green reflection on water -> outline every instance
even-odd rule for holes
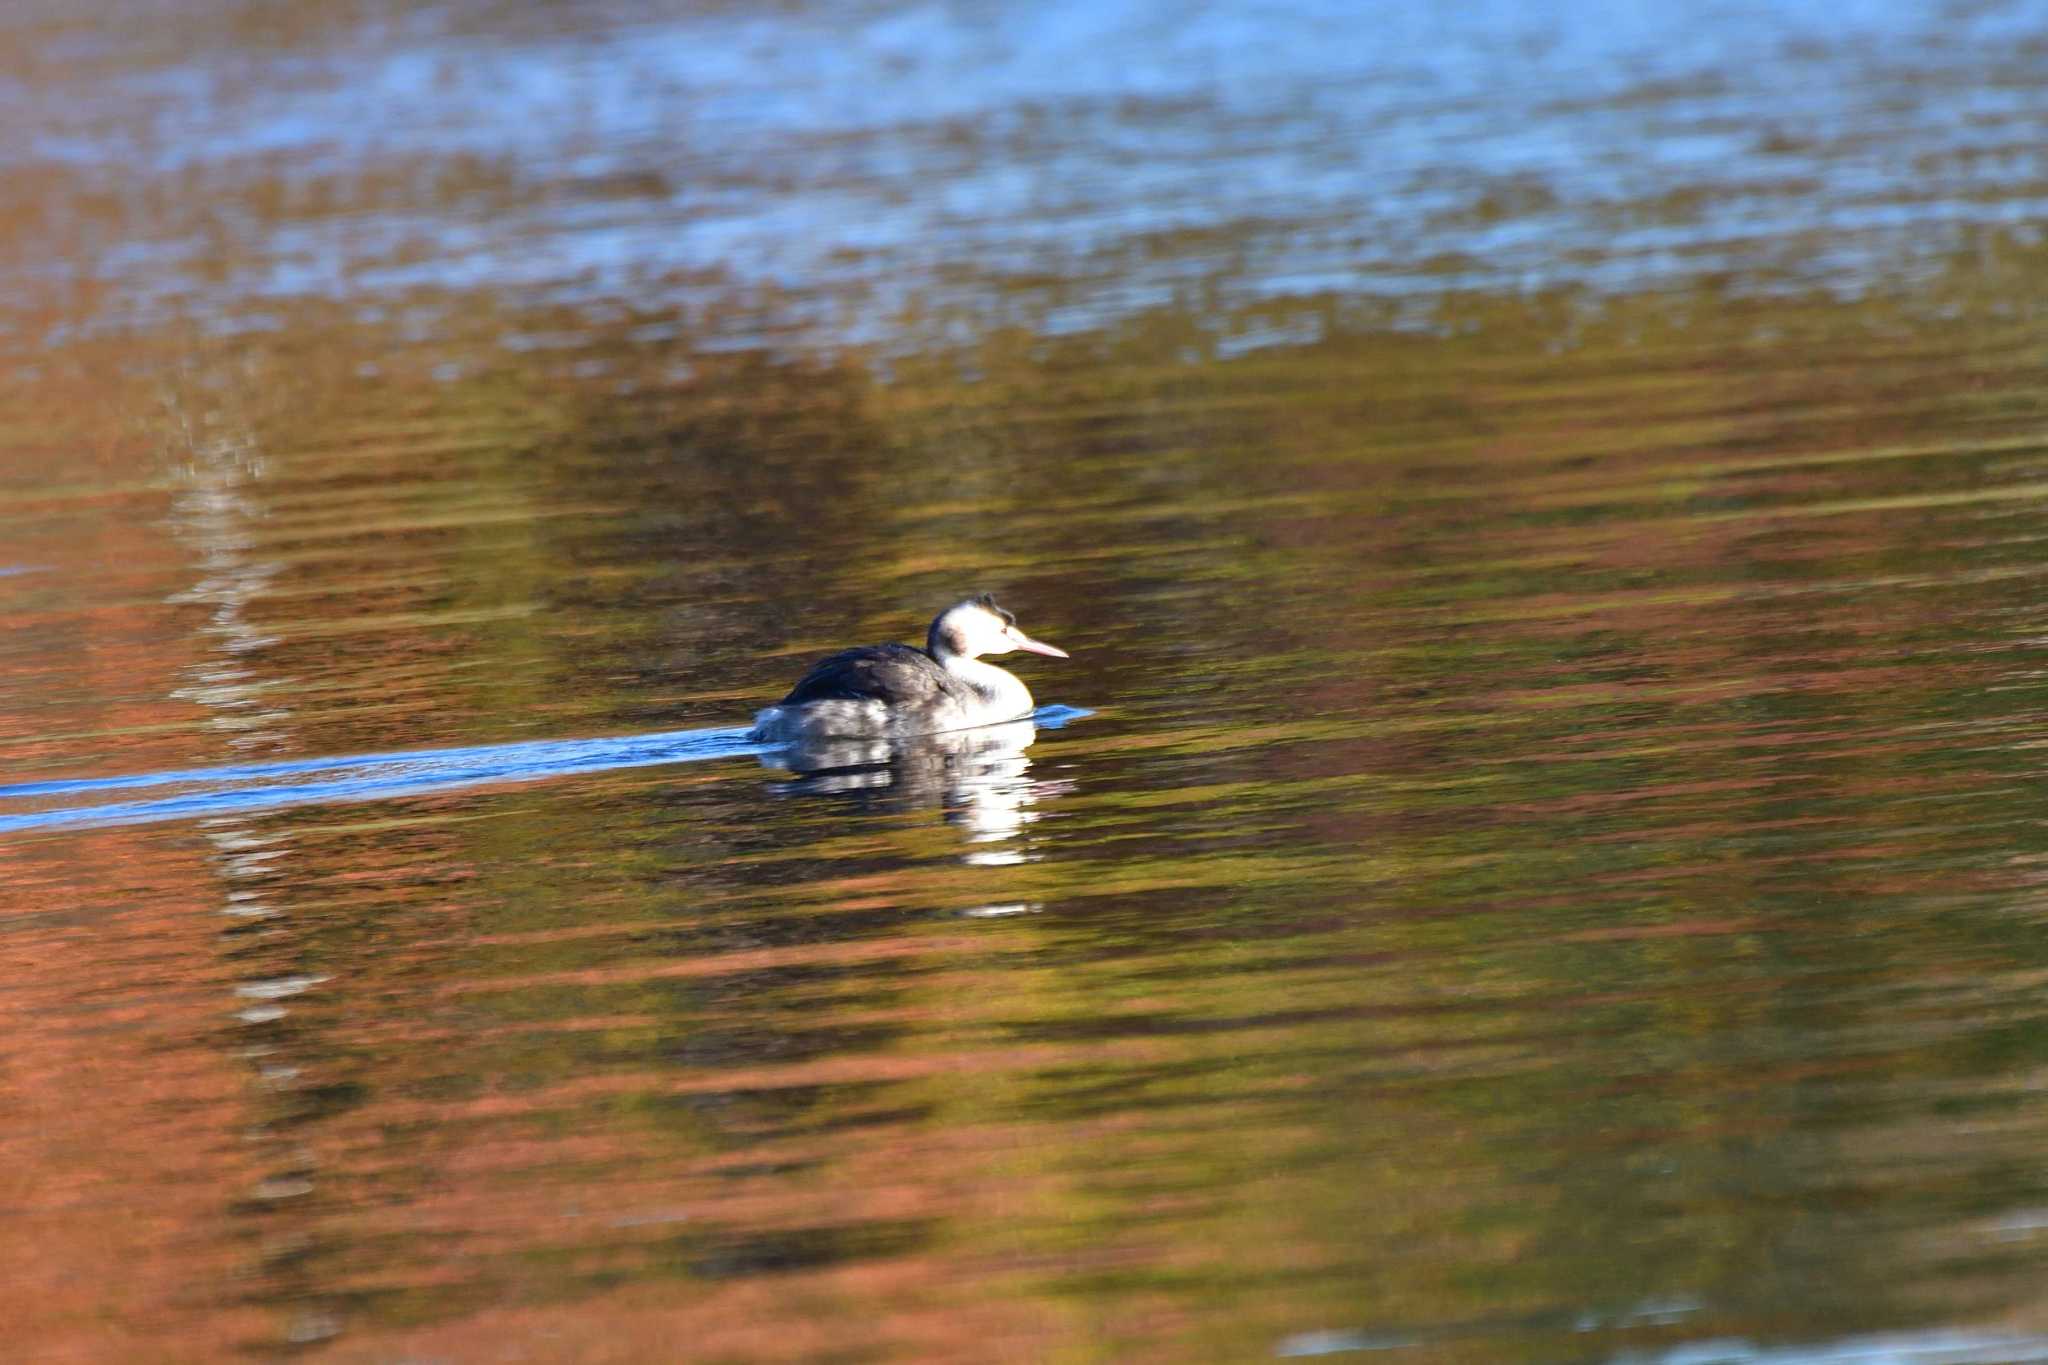
[[[1827,1336],[2008,1311],[2039,1263],[1997,1220],[2036,1205],[2040,829],[2030,745],[2042,712],[2038,400],[2029,324],[1926,325],[1947,291],[1978,288],[1980,260],[1908,300],[1754,302],[1711,292],[1612,301],[1453,299],[1430,336],[1388,334],[1331,302],[1321,343],[1190,363],[1179,313],[1064,342],[1000,335],[970,353],[879,368],[635,342],[648,317],[521,319],[575,335],[599,382],[548,354],[495,350],[496,313],[416,359],[382,330],[322,316],[175,383],[173,411],[229,426],[262,467],[195,461],[187,423],[152,428],[171,453],[153,484],[56,489],[11,511],[60,577],[32,587],[21,629],[102,612],[92,647],[10,652],[46,740],[12,747],[22,774],[196,762],[253,733],[270,753],[328,753],[737,721],[828,645],[916,633],[936,602],[994,587],[1076,657],[1031,673],[1039,695],[1100,712],[1035,744],[1021,781],[994,789],[803,796],[746,762],[249,820],[259,864],[217,830],[66,836],[85,864],[149,838],[195,864],[190,908],[268,907],[175,974],[320,981],[283,1016],[198,1045],[297,1068],[219,1123],[259,1127],[259,1165],[313,1182],[306,1199],[221,1205],[265,1307],[327,1306],[363,1346],[566,1303],[589,1313],[762,1320],[778,1303],[884,1353],[986,1333],[1084,1357],[1255,1356],[1312,1327],[1412,1333],[1444,1359],[1551,1359],[1684,1335]],[[226,506],[126,555],[118,594],[100,546],[67,544],[109,498],[192,496]],[[190,691],[230,654],[274,715],[241,730],[242,695]],[[24,901],[49,909],[65,882],[14,864]],[[2041,274],[2037,252],[1993,257],[2015,291]],[[247,589],[173,605],[162,603],[210,573]]]

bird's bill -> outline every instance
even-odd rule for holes
[[[1033,639],[1013,626],[1006,629],[1005,634],[1016,648],[1057,658],[1068,658],[1070,654],[1059,648]]]

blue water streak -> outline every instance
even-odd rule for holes
[[[0,813],[0,834],[26,830],[130,824],[246,813],[291,805],[388,799],[497,783],[525,782],[585,773],[742,756],[769,751],[742,728],[721,728],[598,739],[557,740],[308,759],[0,785],[0,804],[23,803],[35,808]],[[52,799],[156,787],[187,789],[147,799],[76,805],[42,805]],[[1054,704],[1040,709],[1033,718],[1041,728],[1056,729],[1092,713]]]
[[[0,833],[33,829],[138,823],[255,811],[289,805],[383,799],[502,782],[523,782],[583,773],[731,757],[761,751],[745,729],[713,729],[614,738],[534,742],[217,767],[78,780],[0,786],[0,802],[162,786],[197,788],[153,799],[0,813]]]

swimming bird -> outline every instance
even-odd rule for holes
[[[930,734],[1014,720],[1032,712],[1034,700],[1024,683],[1005,669],[981,661],[981,657],[1021,650],[1065,659],[1067,652],[1029,637],[1016,626],[1015,616],[984,593],[949,606],[932,621],[923,650],[895,642],[858,647],[830,655],[813,666],[781,702],[758,713],[751,738],[759,742],[785,743],[829,737],[888,738]]]

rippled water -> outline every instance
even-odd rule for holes
[[[161,0],[95,25],[38,2],[0,16],[0,395],[0,934],[1,1278],[26,1358],[429,1360],[1242,1360],[1982,1362],[2048,1359],[2043,740],[2048,714],[2048,394],[2041,385],[2043,20],[2035,6],[1468,8],[1359,24],[1343,8],[207,5]],[[1033,725],[792,772],[742,729],[817,654],[852,641],[917,638],[937,606],[987,588],[1072,658],[1018,664],[1045,708]]]

